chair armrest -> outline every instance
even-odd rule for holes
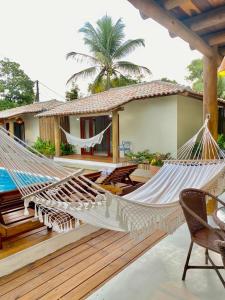
[[[223,237],[218,230],[210,225],[206,222],[194,212],[181,200],[180,201],[181,206],[185,209],[183,210],[185,210],[197,220],[205,227],[210,230],[214,231],[218,236],[219,238],[223,240]],[[210,193],[209,195],[211,196]]]
[[[218,202],[222,205],[225,206],[225,202],[224,202],[220,199],[214,195],[210,193],[206,192],[205,191],[205,195],[210,197],[217,201]]]

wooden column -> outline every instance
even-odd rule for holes
[[[113,163],[118,163],[119,161],[119,114],[117,110],[112,112],[112,145],[113,159]]]
[[[55,156],[57,157],[61,155],[60,144],[61,146],[61,137],[60,126],[59,128],[60,124],[60,117],[58,116],[54,116],[54,131],[55,147]]]
[[[217,93],[217,55],[214,55],[214,56],[210,58],[206,56],[204,56],[203,61],[203,76],[204,82],[203,103],[203,118],[205,119],[208,113],[210,115],[209,128],[214,138],[217,140],[218,132],[218,114]]]
[[[11,137],[13,137],[14,133],[14,120],[9,120],[9,132]]]

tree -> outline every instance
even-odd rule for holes
[[[144,40],[142,39],[125,40],[124,30],[125,26],[121,19],[118,19],[116,23],[113,23],[112,18],[106,15],[97,21],[96,29],[91,23],[87,22],[79,31],[84,34],[84,42],[89,48],[91,55],[89,55],[77,52],[71,52],[67,54],[67,58],[73,58],[78,62],[86,61],[91,66],[74,74],[69,78],[68,82],[73,82],[80,78],[85,78],[89,76],[96,76],[92,84],[92,88],[94,89],[104,85],[104,90],[110,89],[113,78],[126,78],[126,75],[133,76],[139,76],[143,74],[151,74],[150,70],[144,66],[140,66],[131,62],[121,59],[132,52],[137,48],[141,46],[145,46]]]
[[[201,59],[195,59],[189,64],[187,68],[188,70],[188,76],[186,76],[186,79],[190,81],[192,84],[193,91],[194,90],[198,92],[203,92],[203,60]],[[218,97],[225,98],[225,78],[223,77],[218,76],[217,91]]]
[[[77,99],[78,99],[79,95],[79,91],[80,91],[79,87],[73,83],[72,86],[72,87],[69,92],[68,90],[66,93],[66,101],[71,101]]]
[[[166,77],[164,77],[160,79],[160,81],[167,82],[175,84],[177,84],[177,82],[178,81],[169,79]]]
[[[32,103],[34,99],[33,82],[24,72],[20,67],[18,63],[11,61],[7,58],[0,61],[0,98],[7,102],[11,102],[17,105],[26,104]]]
[[[110,80],[110,85],[112,88],[116,87],[129,86],[127,85],[137,84],[142,82],[142,77],[138,77],[137,79],[132,79],[131,77],[127,76],[128,77],[123,76],[119,76],[119,77],[114,78]],[[103,79],[98,86],[97,86],[93,84],[89,84],[88,91],[89,91],[93,94],[97,93],[102,92],[105,90],[106,83],[106,79]]]

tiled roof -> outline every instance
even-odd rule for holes
[[[12,118],[13,117],[24,114],[35,113],[39,113],[45,111],[51,110],[51,109],[55,108],[63,103],[62,101],[54,100],[49,100],[51,101],[40,102],[36,102],[31,104],[18,107],[1,111],[0,112],[0,119]]]
[[[91,95],[87,97],[65,103],[54,109],[41,113],[36,116],[40,117],[44,116],[65,115],[80,115],[100,113],[109,112],[131,101],[135,100],[155,97],[160,96],[165,96],[177,94],[181,94],[186,92],[192,96],[196,98],[200,98],[203,96],[200,94],[195,92],[188,87],[177,84],[170,83],[161,81],[154,81],[146,83],[138,84],[117,88],[111,88],[110,90],[100,93]]]

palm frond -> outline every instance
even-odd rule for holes
[[[116,62],[113,66],[114,69],[120,71],[129,75],[141,75],[145,74],[150,75],[151,73],[151,72],[147,67],[141,66],[138,65],[127,61],[118,61],[120,62]]]
[[[119,59],[129,54],[135,50],[137,48],[143,46],[145,46],[145,43],[143,39],[136,39],[132,40],[128,40],[121,45],[115,52],[113,56],[114,59]]]
[[[71,82],[73,82],[77,80],[78,79],[84,78],[95,75],[98,70],[99,66],[93,66],[95,67],[91,67],[83,70],[74,74],[68,79],[67,84]]]
[[[95,65],[99,62],[98,61],[95,57],[85,54],[77,52],[72,51],[72,52],[67,53],[66,58],[67,59],[72,58],[76,60],[78,62],[85,62]]]

